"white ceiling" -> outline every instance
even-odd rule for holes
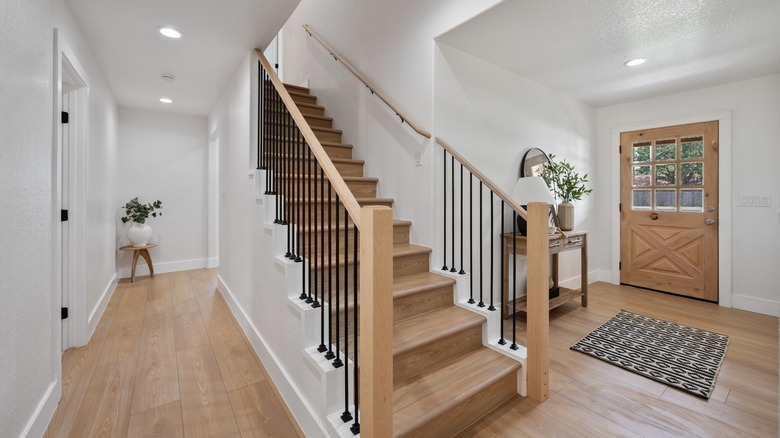
[[[65,0],[106,76],[111,90],[119,106],[187,114],[206,115],[211,111],[220,93],[246,54],[254,48],[263,48],[271,41],[297,5],[300,0],[134,0],[130,1],[110,0]],[[183,32],[184,36],[177,40],[165,38],[156,31],[157,26],[171,26]],[[168,72],[177,76],[174,82],[163,81],[159,76]],[[162,104],[158,99],[164,96],[173,99],[174,104]]]
[[[780,73],[780,1],[776,0],[508,0],[440,36],[437,40],[597,107]],[[649,60],[639,67],[627,68],[622,63],[636,57],[645,57]]]

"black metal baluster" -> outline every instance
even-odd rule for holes
[[[336,196],[335,215],[336,230],[337,230],[335,242],[335,275],[336,317],[336,331],[335,335],[336,343],[336,357],[333,362],[334,369],[340,367],[344,364],[341,359],[340,342],[340,270],[340,264],[339,249],[340,233],[338,230],[339,224],[340,198],[337,192]]]
[[[500,270],[501,288],[501,292],[500,296],[503,304],[503,299],[505,291],[504,288],[505,283],[504,280],[504,262],[505,252],[503,244],[503,235],[505,227],[504,224],[504,211],[505,203],[502,199],[501,204],[501,217],[500,242],[501,253],[500,260]],[[502,306],[502,313],[500,321],[500,339],[498,342],[501,346],[506,344],[504,337],[504,321],[503,314],[507,311]]]
[[[291,146],[291,141],[293,125],[290,118],[288,116],[288,121],[285,138],[285,156],[284,189],[283,204],[284,202],[283,217],[283,223],[287,228],[287,251],[285,256],[288,260],[294,258],[292,251],[292,229],[291,224],[292,220],[290,216],[289,206],[291,196],[290,173],[292,159]]]
[[[302,255],[304,251],[305,240],[303,207],[302,203],[303,195],[303,170],[304,143],[299,129],[296,129],[296,135],[297,150],[296,153],[296,183],[297,187],[296,196],[296,204],[298,232],[297,239],[298,250],[295,260],[298,263],[303,261]]]
[[[268,77],[264,70],[264,98],[263,96],[264,116],[263,121],[264,127],[263,134],[264,152],[263,160],[266,171],[266,178],[265,195],[271,195],[271,172],[270,155],[272,147],[272,142],[271,138],[272,127],[270,126],[272,115],[272,106],[268,101],[271,94],[267,78]]]
[[[473,174],[469,171],[469,240],[470,238],[469,248],[470,258],[469,256],[470,290],[470,297],[468,301],[469,304],[475,304],[474,295],[474,280],[475,274],[473,268],[473,261],[474,257],[473,246]]]
[[[490,194],[490,271],[490,304],[487,310],[494,311],[496,310],[494,304],[494,243],[495,239],[494,228],[494,193],[491,189]]]
[[[329,312],[328,331],[328,351],[325,356],[326,359],[330,360],[336,357],[332,350],[333,341],[332,318],[334,311],[338,313],[338,308],[333,305],[332,293],[333,291],[332,278],[333,274],[332,261],[333,256],[332,237],[332,231],[331,212],[333,208],[332,199],[332,186],[329,180],[328,182],[328,215],[327,219],[328,245],[328,305]]]
[[[328,350],[325,344],[325,301],[324,297],[325,289],[324,279],[326,278],[325,272],[324,233],[325,226],[324,221],[324,210],[321,210],[320,222],[319,226],[321,242],[320,249],[321,247],[320,268],[322,280],[321,283],[320,296],[322,304],[320,312],[321,316],[320,333],[320,338],[321,342],[318,348],[318,352],[322,353]],[[320,199],[321,205],[324,205],[324,174],[322,168],[320,168]]]
[[[483,199],[482,195],[483,191],[483,183],[480,179],[479,184],[479,300],[478,307],[486,307],[483,298],[483,288],[484,284],[483,269],[483,249],[484,239],[483,235],[484,231],[483,224]]]
[[[463,237],[464,222],[463,221],[463,211],[464,207],[463,202],[463,173],[464,167],[462,163],[460,165],[460,262],[461,268],[459,271],[460,276],[466,273],[464,269],[464,249],[465,243]]]
[[[451,254],[452,268],[451,266],[450,272],[454,273],[458,271],[455,267],[455,157],[451,155],[451,185],[450,189],[451,195]]]
[[[257,170],[262,169],[260,161],[263,155],[262,144],[263,146],[263,125],[262,120],[265,113],[265,102],[263,102],[263,88],[265,85],[265,80],[263,77],[263,64],[259,61],[257,61]]]
[[[512,335],[512,343],[509,349],[518,350],[518,346],[516,342],[516,321],[517,317],[516,312],[517,288],[517,272],[516,263],[517,257],[516,248],[517,240],[516,242],[517,225],[517,213],[515,210],[514,215],[514,219],[512,223],[513,232],[512,235],[512,252],[513,256],[512,258],[513,268],[512,266],[513,274],[513,312]]]
[[[307,150],[306,172],[307,188],[307,204],[306,212],[308,216],[308,247],[306,247],[307,254],[309,255],[309,292],[306,301],[307,304],[311,304],[315,301],[312,297],[312,290],[314,287],[312,280],[312,271],[315,271],[315,265],[312,250],[313,246],[313,224],[312,217],[314,213],[312,199],[313,192],[312,185],[312,178],[313,172],[311,168],[312,161],[311,158],[311,145],[308,145]]]
[[[323,278],[322,266],[320,257],[321,247],[318,242],[316,229],[321,219],[318,215],[316,192],[316,187],[317,183],[316,172],[318,164],[315,158],[312,163],[313,196],[314,202],[313,207],[314,227],[310,230],[312,234],[314,247],[312,253],[315,261],[314,266],[315,275],[314,276],[314,301],[312,304],[313,309],[321,306],[319,299],[321,297]],[[320,202],[320,214],[321,212],[322,202]]]
[[[358,297],[359,293],[358,286],[358,259],[359,255],[358,246],[358,229],[355,225],[353,232],[353,258],[354,262],[353,273],[353,328],[354,332],[353,343],[354,358],[353,373],[353,387],[354,409],[355,413],[354,417],[354,421],[350,429],[354,436],[360,433],[359,415],[359,373],[358,350],[359,340],[358,342],[359,314]]]
[[[344,250],[345,248],[344,257],[344,332],[345,336],[344,343],[344,352],[345,362],[348,363],[349,359],[349,341],[348,337],[349,331],[349,319],[348,315],[349,307],[348,299],[349,295],[349,277],[348,273],[349,265],[348,261],[349,247],[349,236],[348,229],[349,215],[345,207],[344,216],[344,233],[345,239]],[[342,421],[346,423],[352,420],[353,418],[349,410],[349,371],[348,366],[344,370],[345,374],[344,377],[345,409],[341,416]]]
[[[448,271],[449,269],[446,262],[447,252],[447,235],[446,231],[447,205],[447,196],[446,192],[447,178],[447,174],[446,169],[447,165],[447,161],[446,159],[447,153],[445,149],[443,149],[443,175],[444,173],[443,182],[443,200],[444,204],[443,211],[443,255],[444,263],[442,267],[442,271]]]
[[[277,108],[276,115],[276,142],[275,165],[273,190],[275,195],[276,203],[276,218],[274,222],[278,224],[282,224],[281,217],[281,206],[282,206],[280,182],[282,169],[281,161],[282,159],[281,155],[282,145],[281,141],[282,129],[282,106],[278,91],[277,89],[275,95]]]

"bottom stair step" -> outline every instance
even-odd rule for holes
[[[487,348],[482,347],[450,360],[435,368],[408,379],[395,385],[393,395],[393,435],[397,437],[443,437],[452,436],[517,394],[517,370],[521,367],[520,363]]]

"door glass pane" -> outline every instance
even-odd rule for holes
[[[662,165],[656,165],[655,180],[655,184],[661,186],[676,185],[676,164],[664,164]]]
[[[703,163],[701,162],[680,163],[680,171],[681,185],[694,186],[703,186]]]
[[[655,210],[669,210],[673,211],[676,210],[676,189],[655,189],[655,196],[656,199],[655,204]]]
[[[656,140],[655,155],[655,161],[674,161],[676,158],[676,139],[664,139],[662,140]]]
[[[681,211],[692,212],[703,212],[703,189],[681,189],[680,194],[680,207]]]
[[[640,165],[638,166],[633,166],[633,186],[651,186],[651,165]]]
[[[690,137],[682,137],[680,146],[681,150],[681,160],[695,159],[699,159],[703,158],[703,136],[692,136]]]
[[[633,162],[649,162],[651,159],[651,149],[650,142],[646,142],[642,143],[634,143],[633,154]]]
[[[651,190],[647,189],[633,189],[632,192],[632,208],[635,210],[647,210],[651,209]]]

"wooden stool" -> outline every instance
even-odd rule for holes
[[[140,254],[144,258],[149,268],[150,272],[150,275],[153,279],[154,275],[153,265],[148,249],[153,248],[157,246],[157,244],[148,244],[146,245],[137,247],[129,245],[118,248],[122,251],[133,251],[133,255],[131,273],[131,282],[134,282],[135,278],[136,265]]]

